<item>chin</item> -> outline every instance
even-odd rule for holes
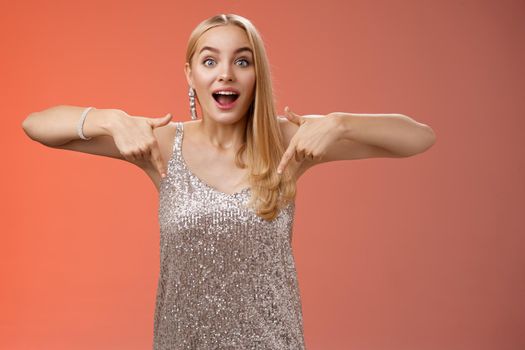
[[[227,111],[217,111],[216,106],[213,106],[213,112],[208,114],[210,118],[219,123],[228,124],[232,124],[237,122],[241,120],[245,117],[249,110],[249,106],[243,109]]]

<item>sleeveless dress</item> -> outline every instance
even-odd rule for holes
[[[274,220],[267,221],[257,216],[253,210],[246,207],[251,193],[250,187],[232,194],[219,191],[196,176],[188,167],[182,155],[183,122],[176,122],[176,134],[166,176],[161,181],[159,190],[160,270],[155,305],[153,350],[182,350],[239,349],[273,350],[282,349],[305,350],[302,307],[291,243],[291,237],[296,203],[290,203],[282,209]]]

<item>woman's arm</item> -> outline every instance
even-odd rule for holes
[[[278,167],[279,174],[292,158],[301,163],[296,165],[299,176],[312,166],[330,161],[362,159],[377,157],[408,157],[425,151],[434,144],[436,137],[434,131],[428,125],[418,122],[407,116],[399,114],[357,114],[336,112],[325,115],[305,115],[301,116],[285,109],[287,120],[282,120],[287,148]]]
[[[392,157],[408,157],[425,151],[431,147],[435,142],[436,137],[432,128],[405,115],[399,114],[360,114],[335,112],[327,115],[336,119],[339,126],[339,140],[349,140],[364,144],[380,147],[390,153]],[[343,147],[334,147],[329,157],[343,159],[349,158],[344,153],[349,151]]]
[[[81,116],[82,112],[86,107],[82,107],[63,105],[59,105],[37,112],[32,113],[22,122],[22,126],[26,134],[33,140],[50,147],[55,147],[63,145],[73,140],[81,140],[77,134],[77,125]],[[86,137],[110,136],[109,127],[110,123],[121,111],[114,109],[98,109],[92,108],[88,113],[83,125],[83,132]],[[82,140],[88,142],[91,140]]]
[[[163,159],[157,137],[165,132],[159,131],[169,123],[172,117],[170,113],[161,118],[150,118],[131,116],[119,109],[91,109],[88,113],[83,125],[83,135],[92,139],[86,140],[81,139],[77,133],[77,126],[85,107],[60,105],[40,112],[31,113],[23,122],[22,126],[27,135],[32,139],[50,147],[70,150],[126,160],[144,169],[155,168],[163,177],[167,168]]]

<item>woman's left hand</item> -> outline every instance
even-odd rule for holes
[[[287,149],[282,158],[277,170],[281,175],[291,158],[294,157],[296,161],[301,163],[305,160],[314,161],[321,161],[329,146],[333,144],[339,137],[337,131],[337,119],[330,115],[320,116],[301,116],[293,112],[286,106],[285,115],[288,120],[299,126],[299,128],[291,139]]]

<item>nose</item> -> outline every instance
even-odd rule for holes
[[[222,81],[226,80],[229,81],[233,81],[233,76],[232,78],[231,74],[227,73],[223,73],[219,76],[219,80]]]
[[[219,76],[219,80],[221,81],[225,80],[232,81],[234,77],[233,76],[233,72],[230,66],[228,65],[226,65],[226,66],[223,70]]]

